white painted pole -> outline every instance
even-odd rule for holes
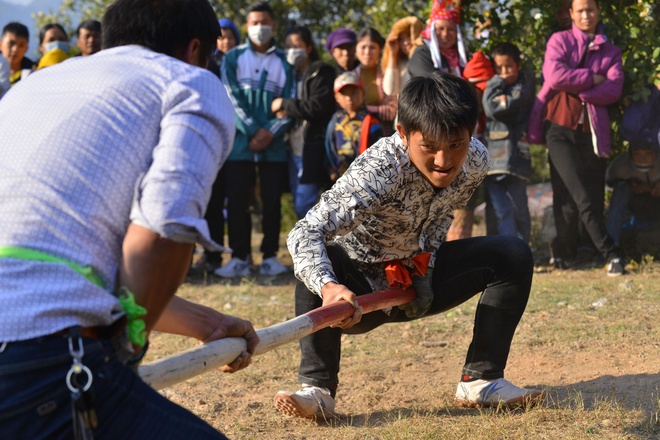
[[[242,352],[246,350],[246,341],[242,338],[225,338],[202,345],[172,356],[139,367],[139,374],[145,382],[155,389],[162,389],[232,362]],[[354,309],[347,301],[319,308],[292,319],[257,331],[260,341],[254,355],[259,355],[337,323],[351,316]],[[413,289],[403,290],[389,290],[376,292],[358,297],[358,302],[363,308],[364,313],[409,303],[416,297]]]

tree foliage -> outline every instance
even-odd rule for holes
[[[567,13],[571,0],[553,0],[545,2],[534,0],[463,0],[463,29],[471,50],[486,49],[499,40],[515,42],[522,50],[528,67],[534,69],[539,76],[539,85],[542,80],[540,74],[546,42],[552,32],[565,28],[570,22]],[[618,124],[624,103],[630,100],[646,99],[648,92],[642,85],[658,81],[660,73],[660,40],[657,21],[660,11],[659,0],[600,0],[602,17],[607,36],[623,51],[623,62],[626,78],[621,104],[612,107],[613,125],[615,136],[613,145],[622,148],[623,143],[618,136]],[[410,15],[415,15],[424,20],[428,17],[429,0],[411,0],[404,2],[397,0],[271,0],[270,3],[279,19],[276,34],[280,39],[291,24],[295,23],[307,26],[312,30],[320,46],[330,32],[339,27],[346,27],[358,30],[366,26],[372,26],[386,36],[392,23],[398,19]],[[64,0],[57,12],[34,14],[39,26],[56,21],[62,24],[72,33],[78,21],[89,18],[100,18],[111,0]],[[244,31],[246,9],[250,3],[243,0],[210,0],[219,17],[231,18]],[[488,38],[475,38],[475,28],[488,33]]]

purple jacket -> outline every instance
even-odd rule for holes
[[[546,105],[559,90],[577,95],[586,105],[594,139],[594,148],[599,157],[607,157],[611,153],[610,138],[610,122],[607,106],[617,101],[621,95],[624,79],[621,51],[608,40],[600,29],[590,44],[587,35],[573,24],[573,29],[554,33],[548,41],[543,66],[544,84],[537,96],[531,113],[528,134],[530,143],[545,144],[543,127],[545,118]],[[606,78],[604,82],[594,86],[593,77],[596,73]],[[583,67],[577,68],[584,50],[588,50]]]

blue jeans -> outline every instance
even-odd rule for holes
[[[485,183],[497,220],[499,235],[510,235],[520,237],[524,242],[529,243],[531,232],[531,219],[528,206],[527,189],[526,181],[520,178],[510,175],[500,175],[487,175]]]
[[[315,183],[300,183],[299,178],[302,173],[302,156],[296,156],[290,153],[289,158],[289,175],[291,192],[293,197],[295,211],[298,219],[302,219],[313,206],[317,203],[319,194],[322,189],[322,185]]]
[[[435,267],[433,273],[432,288],[435,295],[431,306],[425,317],[440,313],[455,307],[482,292],[475,316],[473,338],[468,350],[462,373],[474,377],[489,380],[503,377],[513,335],[527,304],[533,275],[533,260],[530,248],[518,238],[507,236],[491,236],[462,239],[443,243],[436,253]],[[403,311],[394,306],[389,315],[381,310],[364,315],[360,323],[346,330],[338,328],[326,328],[300,339],[301,355],[298,380],[302,383],[327,388],[333,392],[338,383],[342,333],[353,334],[365,333],[386,323],[411,321]],[[338,281],[359,296],[371,292],[369,283],[340,246],[332,244],[325,247]],[[298,316],[322,305],[322,298],[308,290],[302,282],[297,282],[295,297],[295,311]]]
[[[606,225],[608,234],[617,246],[621,246],[621,237],[624,224],[627,222],[629,215],[629,211],[628,207],[630,196],[629,183],[621,181],[615,183],[613,186],[613,191],[609,206]]]
[[[0,439],[73,439],[71,394],[65,382],[72,360],[68,347],[68,339],[63,336],[50,336],[21,342],[8,343],[0,357]],[[82,363],[92,371],[93,381],[91,388],[95,396],[95,406],[99,425],[94,431],[95,439],[226,439],[223,435],[193,414],[171,402],[144,383],[134,372],[117,359],[113,341],[83,338],[83,345],[85,352]]]

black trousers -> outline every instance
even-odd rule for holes
[[[281,222],[281,196],[287,184],[288,174],[288,166],[287,162],[257,163],[249,161],[232,161],[225,163],[225,187],[227,198],[227,220],[229,244],[233,251],[232,256],[245,260],[251,252],[251,232],[252,226],[249,207],[258,172],[262,205],[262,226],[264,237],[260,248],[264,259],[275,256],[279,247],[279,237]]]
[[[455,307],[482,291],[475,317],[472,342],[469,347],[462,373],[482,379],[495,379],[503,377],[513,335],[527,304],[533,275],[533,260],[531,251],[528,246],[515,236],[489,236],[464,239],[444,243],[437,252],[432,282],[432,286],[435,296],[430,309],[425,316],[437,314]],[[403,311],[395,307],[389,315],[381,310],[363,315],[361,322],[350,329],[327,328],[300,339],[300,345],[302,354],[299,371],[299,381],[306,384],[333,389],[338,383],[341,342],[342,333],[353,334],[365,333],[385,323],[410,321]],[[336,245],[328,245],[327,252],[338,280],[359,296],[371,292],[370,285],[342,248]],[[322,298],[308,290],[302,282],[297,282],[295,300],[296,315],[303,314],[322,305]]]
[[[579,237],[579,227],[580,221],[597,250],[603,257],[609,260],[617,255],[617,249],[606,231],[604,212],[604,202],[606,159],[600,158],[594,153],[591,134],[573,130],[552,123],[546,134],[551,170],[551,181],[553,192],[553,210],[557,235],[553,245],[553,252],[556,257],[570,259],[575,256]]]
[[[224,245],[225,225],[224,206],[225,208],[225,169],[223,165],[218,172],[212,188],[211,196],[209,201],[205,218],[208,225],[210,234],[212,239],[219,244]],[[213,252],[205,250],[206,260],[211,263],[222,263],[222,252]]]

